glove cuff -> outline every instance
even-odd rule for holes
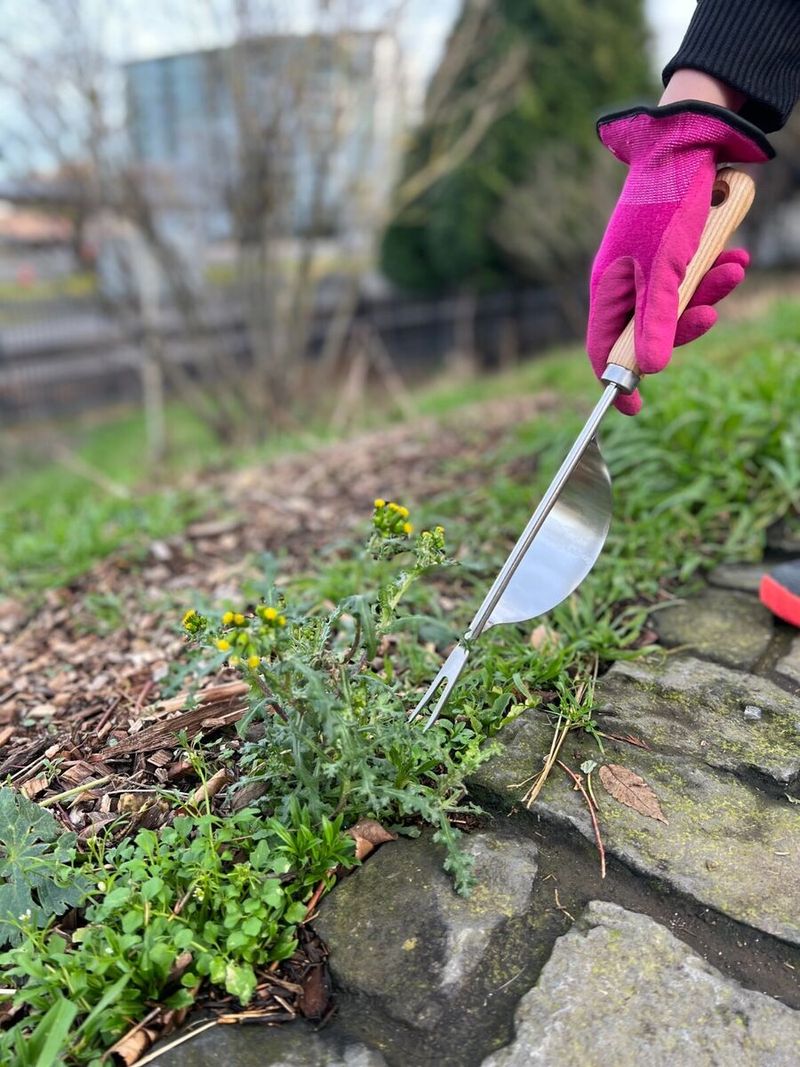
[[[635,162],[642,152],[649,153],[658,144],[673,150],[711,149],[717,163],[746,163],[765,162],[775,157],[775,151],[761,130],[734,112],[717,105],[696,101],[683,101],[661,107],[636,107],[602,116],[597,123],[597,131],[601,141],[616,157],[628,164]]]

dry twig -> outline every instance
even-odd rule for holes
[[[574,788],[581,793],[585,800],[590,814],[600,859],[601,878],[605,879],[606,873],[605,851],[601,835],[594,805],[585,788],[584,789],[582,778],[574,772],[561,761],[557,760],[558,765],[567,773],[574,783]]]

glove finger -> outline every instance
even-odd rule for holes
[[[595,373],[599,378],[605,369],[611,349],[630,318],[634,307],[635,297],[634,267],[631,258],[623,258],[616,261],[604,271],[600,279],[593,282],[587,329],[586,348]]]
[[[626,415],[632,416],[638,414],[642,406],[640,392],[637,388],[631,395],[620,394],[614,401],[615,405],[620,412]]]
[[[645,280],[637,269],[637,294],[635,320],[635,347],[637,363],[642,373],[649,374],[660,372],[668,364],[673,350],[678,314],[678,292],[679,276],[673,271],[666,271],[658,279],[657,284],[653,284],[651,279]]]
[[[717,320],[718,316],[714,308],[706,305],[687,308],[678,321],[675,334],[674,345],[676,347],[692,342],[700,337],[713,327]]]
[[[749,257],[745,250],[737,249],[730,252],[721,254],[703,278],[688,304],[687,309],[700,305],[712,305],[717,303],[735,289],[744,279]]]

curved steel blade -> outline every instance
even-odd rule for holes
[[[487,628],[497,624],[523,622],[548,612],[573,592],[592,568],[604,545],[609,529],[612,512],[611,478],[594,436],[564,485],[557,499],[486,622]]]

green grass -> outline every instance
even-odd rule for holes
[[[690,590],[702,573],[721,562],[761,559],[769,526],[785,516],[800,526],[800,306],[784,303],[763,320],[720,330],[688,350],[677,352],[667,372],[645,383],[644,411],[634,420],[610,412],[602,431],[602,449],[614,480],[614,516],[608,541],[594,569],[578,590],[543,621],[559,636],[552,646],[532,650],[529,638],[531,626],[500,626],[478,642],[472,668],[454,702],[450,713],[480,715],[491,693],[510,702],[512,695],[549,687],[559,693],[553,712],[555,723],[592,730],[592,676],[615,660],[640,654],[636,647],[650,605],[665,587],[679,594]],[[547,413],[528,425],[513,428],[497,454],[497,462],[523,456],[539,456],[538,471],[529,484],[500,477],[472,497],[455,493],[425,506],[423,522],[444,522],[451,542],[469,546],[465,555],[475,563],[448,618],[456,634],[466,625],[503,558],[580,427],[583,415],[567,406],[557,414]],[[582,700],[574,697],[584,682]]]
[[[141,417],[130,413],[85,429],[73,425],[66,431],[76,442],[72,451],[87,473],[75,470],[70,460],[37,464],[26,455],[26,441],[17,441],[12,472],[0,481],[0,594],[20,595],[69,582],[111,552],[125,545],[133,554],[153,539],[166,537],[179,531],[211,502],[202,488],[188,489],[174,488],[179,474],[212,457],[214,444],[204,428],[178,407],[170,414],[171,429],[177,443],[176,460],[150,477],[156,488],[145,490],[138,488],[146,483],[146,466],[142,461],[144,430]],[[111,485],[95,480],[92,471]]]
[[[96,290],[96,277],[91,271],[77,272],[61,278],[36,280],[27,286],[15,281],[0,282],[0,301],[31,302],[59,297],[77,297],[93,294]]]
[[[74,273],[64,277],[52,279],[37,279],[27,286],[15,281],[0,281],[0,322],[10,323],[25,319],[37,313],[36,305],[44,301],[62,298],[80,298],[93,295],[97,292],[97,279],[93,273],[87,271]],[[4,303],[12,306],[3,307]]]

